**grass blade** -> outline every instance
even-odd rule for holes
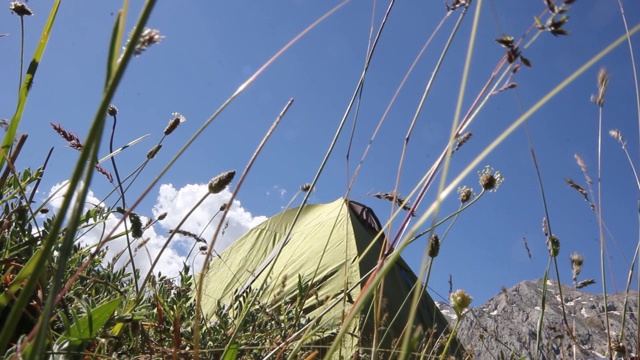
[[[118,11],[112,33],[111,41],[109,47],[109,52],[107,62],[107,71],[105,83],[105,88],[108,86],[109,82],[112,78],[116,68],[120,52],[120,47],[122,43],[128,10],[129,0],[124,0],[122,9]]]
[[[1,146],[6,154],[10,154],[10,149],[14,141],[15,137],[27,100],[37,69],[40,63],[49,40],[51,32],[60,4],[60,0],[56,0],[53,5],[41,35],[40,40],[28,68],[25,78],[18,95],[18,104],[15,112],[11,120],[7,129]],[[6,161],[4,157],[0,157],[0,169],[3,168]]]

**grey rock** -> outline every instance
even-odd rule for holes
[[[609,316],[609,329],[613,339],[619,339],[623,326],[622,322],[625,304],[625,294],[608,294],[608,303],[604,304],[604,295],[587,293],[562,284],[562,301],[556,281],[548,280],[547,287],[547,295],[541,334],[540,359],[574,359],[574,353],[576,359],[608,359],[607,342],[607,327],[605,319],[605,308]],[[473,354],[473,359],[536,359],[537,328],[542,310],[542,279],[531,281],[525,281],[493,297],[481,306],[473,307],[467,312],[458,328],[457,337],[464,347]],[[637,324],[638,293],[634,291],[628,294],[627,299],[624,331],[621,344],[626,348],[626,355],[618,353],[616,359],[629,359],[638,353],[636,348],[638,339]],[[455,312],[448,304],[437,302],[438,307],[452,325],[456,322]],[[575,335],[573,339],[564,321],[562,307],[563,303],[567,322]]]

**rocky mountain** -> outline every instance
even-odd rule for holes
[[[615,359],[636,359],[638,336],[637,326],[638,292],[630,292],[626,298],[624,293],[616,294],[609,294],[606,306],[602,295],[592,294],[577,290],[570,286],[562,285],[562,298],[556,281],[548,280],[542,332],[540,359],[608,359],[605,311],[609,317],[609,329],[613,339],[618,339],[623,334],[621,343],[613,342],[619,351]],[[532,359],[536,357],[536,335],[542,307],[542,279],[531,281],[525,281],[495,296],[482,305],[470,309],[463,319],[458,330],[458,338],[463,345],[474,354],[474,359],[502,359],[501,354],[507,359]],[[455,313],[448,304],[438,303],[440,309],[453,325],[455,321]],[[575,342],[564,322],[562,304],[569,328],[574,329]],[[625,301],[627,310],[624,315]],[[626,348],[626,355],[621,351]],[[626,319],[623,325],[623,314]]]

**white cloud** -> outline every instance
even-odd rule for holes
[[[207,192],[207,184],[189,184],[177,189],[170,184],[165,184],[160,187],[158,196],[152,210],[154,219],[166,211],[166,218],[145,231],[141,239],[135,241],[132,245],[136,267],[140,269],[143,275],[147,273],[152,263],[168,239],[168,231],[175,228],[187,213]],[[204,244],[183,236],[175,236],[164,251],[154,271],[170,276],[176,275],[182,268],[185,261],[197,272],[201,269],[204,256],[198,252],[198,248]],[[212,238],[222,214],[219,210],[223,203],[228,202],[232,194],[226,188],[222,193],[209,196],[191,215],[181,227],[181,229],[198,235],[205,239],[208,245]],[[215,250],[220,252],[251,228],[267,219],[263,216],[254,216],[242,207],[240,201],[235,200],[225,220],[224,232],[219,235],[215,245]],[[120,218],[110,214],[109,219],[90,229],[79,229],[78,234],[83,234],[78,241],[85,245],[97,243],[103,235],[115,227]],[[126,246],[126,238],[123,236],[109,242],[105,260],[109,261],[119,254],[122,254],[117,261],[118,266],[124,266],[130,259]],[[50,204],[54,211],[60,209],[66,185],[63,183],[53,186],[49,193],[50,197],[55,193]],[[91,191],[87,197],[85,212],[96,204],[105,207]],[[142,223],[146,224],[147,218],[140,213]],[[114,233],[125,231],[122,224]],[[193,249],[188,260],[187,255]]]

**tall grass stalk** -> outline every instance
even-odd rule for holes
[[[319,24],[346,4],[350,0],[345,0],[333,8],[301,32],[289,42],[274,55],[246,81],[239,86],[236,90],[202,125],[178,151],[129,208],[122,216],[121,218],[100,242],[92,254],[74,274],[67,282],[62,293],[66,292],[86,268],[91,260],[95,258],[106,242],[113,235],[116,230],[129,215],[142,201],[151,190],[184,153],[202,133],[226,108],[231,103],[250,85],[280,56],[292,46],[300,39]]]
[[[89,138],[94,128],[94,123],[100,121],[104,122],[106,118],[108,108],[130,60],[134,52],[137,42],[135,39],[139,39],[156,3],[156,0],[146,0],[140,14],[130,35],[132,40],[126,45],[122,54],[110,51],[107,63],[114,66],[112,70],[113,77],[108,81],[90,131],[85,145],[89,146],[93,140]],[[121,18],[126,17],[126,9],[124,8],[119,11],[110,44],[111,49],[118,47],[121,44],[114,44],[118,39],[122,39],[122,34],[117,34],[125,28],[119,26]],[[85,262],[85,263],[67,283],[61,294],[58,295],[58,302],[64,294],[75,280],[97,253]],[[118,223],[107,237],[111,236],[119,224]],[[86,162],[82,163],[79,160],[78,165],[87,166]],[[65,213],[62,208],[60,208],[61,213]],[[77,201],[84,202],[84,198]],[[123,219],[129,214],[123,215]],[[97,250],[102,246],[98,245]]]
[[[224,212],[223,212],[208,248],[199,276],[199,280],[196,289],[196,303],[194,337],[194,358],[197,360],[199,356],[200,338],[200,325],[201,307],[204,279],[207,273],[206,269],[211,258],[216,241],[230,208],[250,170],[270,137],[273,133],[288,110],[295,100],[291,98],[268,130],[249,161],[242,174],[235,189],[232,193]],[[229,340],[222,356],[224,358],[231,348],[236,333],[234,332]],[[237,326],[241,327],[242,318]]]
[[[89,189],[93,172],[92,160],[97,158],[97,154],[106,118],[108,107],[129,61],[132,56],[137,41],[131,41],[125,48],[124,52],[114,71],[113,77],[106,88],[87,137],[87,143],[82,151],[69,184],[67,192],[60,210],[61,214],[69,214],[67,221],[68,229],[76,229],[78,221],[83,210],[84,202]],[[65,290],[57,294],[62,283],[67,260],[75,238],[75,231],[67,231],[60,247],[56,274],[51,287],[42,313],[40,317],[40,326],[36,326],[28,338],[35,337],[33,347],[29,354],[30,359],[42,358],[49,327],[42,324],[49,322],[54,306],[60,299]],[[132,39],[138,39],[141,34],[155,4],[154,0],[148,0],[145,4],[132,34]],[[54,221],[53,229],[46,241],[44,248],[52,249],[56,241],[64,216],[59,216]],[[75,203],[70,213],[68,211],[75,194],[76,196]],[[84,174],[84,181],[80,184],[80,178]],[[80,188],[76,195],[76,190],[79,184]]]
[[[417,231],[432,215],[438,202],[447,197],[488,155],[532,115],[552,98],[619,45],[626,40],[627,33],[614,41],[595,55],[552,89],[519,117],[473,159],[449,184],[438,196],[438,200],[432,204],[416,222],[416,223],[404,238],[409,239],[413,237]],[[345,324],[352,322],[364,305],[364,300],[369,298],[380,281],[389,271],[407,245],[407,241],[401,241],[396,249],[378,269],[378,272],[361,294],[360,298],[356,301],[345,320]],[[329,349],[327,356],[333,355],[337,350],[337,343],[345,336],[346,326],[343,325],[336,336],[336,342]],[[630,36],[640,31],[640,23],[629,31]],[[385,228],[394,217],[393,215],[386,224]],[[416,186],[411,193],[418,191]]]
[[[123,209],[127,209],[126,201],[125,197],[125,193],[116,163],[114,155],[110,157],[110,158],[116,179],[117,188],[120,192],[120,196],[122,207]],[[128,222],[124,220],[123,224],[125,233],[125,237],[127,245],[127,249],[129,256],[132,270],[133,274],[137,273],[131,242],[128,226]],[[113,144],[117,123],[117,109],[115,114],[110,114],[113,119],[113,123],[109,140],[109,149],[110,153],[114,153]],[[136,289],[136,293],[140,293],[140,288],[136,280],[134,283]]]
[[[611,345],[611,335],[609,317],[608,299],[605,264],[605,240],[603,228],[602,208],[603,210],[602,185],[602,135],[603,107],[604,103],[604,94],[607,86],[608,76],[604,68],[599,70],[598,79],[599,93],[594,101],[598,104],[598,129],[597,152],[597,196],[598,200],[597,209],[597,217],[599,230],[600,248],[601,276],[603,291],[606,333],[607,333],[607,343],[610,360],[613,360],[613,349]]]
[[[629,50],[629,54],[632,67],[636,104],[636,113],[638,125],[638,134],[640,138],[640,82],[638,78],[638,74],[633,46],[631,41],[631,37],[629,33],[629,29],[623,5],[621,0],[618,1],[621,16],[627,37],[627,41]],[[635,262],[640,251],[640,216],[639,218],[639,235],[638,242],[634,256],[634,260],[631,266],[627,286],[627,295],[632,276]],[[636,352],[640,352],[640,332],[636,337]],[[638,305],[636,309],[636,314],[640,314],[640,292],[638,292],[637,299]],[[623,316],[622,329],[620,336],[620,341],[622,341],[624,330],[624,324],[626,320],[626,316]],[[634,174],[640,191],[640,182],[634,168]],[[636,327],[640,330],[640,317],[637,316]],[[627,307],[626,308],[627,297],[625,297],[624,315],[626,315]],[[638,287],[640,290],[640,277],[638,277]],[[629,159],[628,152],[627,155]]]
[[[27,73],[24,83],[21,87],[19,92],[17,109],[11,120],[5,134],[2,144],[2,149],[5,154],[9,154],[22,116],[32,82],[47,45],[52,26],[55,20],[60,1],[58,0],[53,5],[47,21],[44,27],[40,43],[37,47]],[[21,293],[15,301],[13,306],[6,320],[5,326],[0,332],[0,354],[5,353],[12,331],[19,318],[22,311],[26,306],[29,298],[29,294],[35,289],[36,284],[36,280],[33,276],[25,285]],[[43,256],[37,259],[37,264],[36,268],[41,268],[47,257]],[[4,156],[0,158],[0,170],[5,166],[6,159]],[[52,249],[44,247],[42,252],[46,255],[49,254]]]
[[[467,52],[460,85],[458,93],[458,99],[456,104],[454,117],[451,125],[451,129],[447,149],[452,149],[457,137],[456,134],[460,120],[464,95],[467,90],[467,85],[479,22],[483,0],[477,0],[475,4],[475,12],[468,42]],[[410,309],[409,320],[415,317],[420,299],[424,290],[422,286],[418,284],[418,291],[414,291],[412,305]],[[441,192],[445,185],[447,178],[451,156],[446,156],[444,162],[440,185],[438,191]],[[402,346],[401,359],[407,359],[410,352],[409,346],[412,335],[410,330],[404,337]],[[423,278],[426,266],[429,256],[425,250],[420,273],[418,276],[419,280]],[[439,212],[440,199],[439,198],[433,215],[432,226],[436,223]],[[469,6],[469,2],[463,9],[455,29],[457,29],[465,15]],[[447,353],[451,340],[451,336],[443,351],[442,358]],[[451,40],[456,32],[452,32]],[[397,176],[399,181],[400,169]],[[400,184],[396,182],[396,188]],[[419,112],[415,112],[417,117]],[[426,282],[425,287],[429,285]]]
[[[349,183],[347,189],[347,195],[349,194],[359,174],[359,172],[368,154],[372,147],[373,143],[377,136],[392,106],[395,102],[401,90],[403,89],[406,82],[408,80],[414,69],[431,43],[452,12],[448,12],[445,16],[438,24],[416,56],[394,93],[391,99],[387,105],[383,114],[377,124],[375,130],[374,130],[368,143]],[[350,153],[348,151],[348,158]]]

